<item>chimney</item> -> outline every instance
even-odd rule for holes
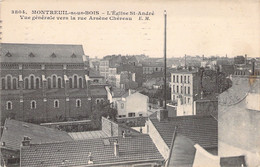
[[[247,63],[247,54],[245,54],[245,66]]]
[[[168,118],[168,111],[166,109],[162,109],[162,110],[157,111],[157,118],[159,122],[164,120]]]
[[[30,140],[32,139],[27,136],[24,136],[24,138],[22,142],[22,146],[30,146]]]
[[[114,154],[117,158],[119,155],[119,144],[117,138],[114,143]]]
[[[4,146],[5,146],[5,142],[2,142],[1,145]]]
[[[88,159],[88,164],[93,164],[93,158],[91,152],[89,152]]]

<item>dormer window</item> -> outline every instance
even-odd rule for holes
[[[8,51],[5,56],[10,57],[12,56],[10,52]]]
[[[35,57],[35,55],[31,52],[29,55],[29,57]]]
[[[73,58],[76,58],[76,55],[74,53],[70,56]]]
[[[56,57],[56,54],[54,53],[52,53],[51,57],[54,58]]]

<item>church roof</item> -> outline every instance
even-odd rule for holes
[[[4,43],[0,44],[1,49],[0,54],[0,62],[13,63],[67,63],[83,63],[82,55],[84,55],[84,53],[82,45],[78,45],[58,44],[34,44],[14,43]]]

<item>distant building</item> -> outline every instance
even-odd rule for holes
[[[129,117],[147,117],[148,108],[148,104],[149,100],[148,96],[142,94],[138,92],[135,92],[131,90],[130,90],[122,96],[121,99],[116,102],[117,104],[118,117],[120,118]]]
[[[100,60],[99,69],[101,77],[102,75],[105,79],[106,80],[107,80],[109,73],[109,60]]]
[[[260,78],[257,76],[233,76],[232,79],[233,84],[231,88],[219,95],[218,128],[218,141],[219,145],[218,152],[220,156],[244,156],[247,162],[247,166],[260,166],[260,142],[259,144],[260,133],[259,129],[260,125],[260,108],[259,104],[260,98]]]
[[[234,64],[246,64],[247,56],[246,54],[244,58],[244,56],[238,56],[234,57]]]
[[[151,74],[155,72],[160,72],[160,71],[162,72],[164,68],[164,67],[163,63],[149,62],[147,63],[143,63],[142,68],[143,66],[143,74]]]
[[[171,88],[171,100],[178,103],[177,107],[177,116],[186,115],[195,115],[194,110],[194,104],[193,102],[200,97],[201,91],[201,81],[199,73],[195,71],[180,70],[178,71],[172,72],[171,77],[171,84],[170,82]]]

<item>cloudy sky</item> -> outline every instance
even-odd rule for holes
[[[233,57],[234,56],[248,54],[249,57],[259,57],[260,53],[260,0],[200,0],[196,1],[190,0],[166,0],[162,1],[148,0],[117,1],[107,0],[94,1],[86,0],[25,0],[2,0],[1,5],[2,35],[2,42],[11,43],[31,43],[82,44],[84,48],[85,54],[91,57],[102,57],[106,55],[117,54],[145,54],[151,57],[163,57],[164,19],[164,10],[167,10],[167,53],[168,57],[179,57],[185,54],[190,55],[202,55],[209,56],[213,55]],[[12,14],[12,10],[25,10],[30,17],[37,16],[31,14],[31,10],[57,10],[80,11],[99,11],[101,17],[108,17],[107,12],[116,11],[128,12],[133,11],[152,12],[155,14],[150,16],[150,21],[138,20],[138,15],[133,15],[131,21],[113,20],[29,20],[21,20],[19,14]],[[43,16],[39,13],[38,16]],[[131,17],[127,14],[126,17]]]

